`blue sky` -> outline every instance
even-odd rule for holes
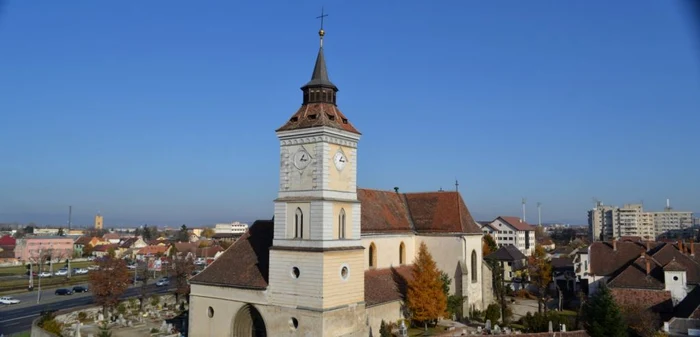
[[[611,205],[643,201],[650,209],[661,209],[668,197],[677,209],[700,211],[698,130],[700,106],[700,54],[690,21],[676,1],[374,1],[177,1],[9,0],[0,13],[0,221],[65,223],[68,205],[73,205],[75,224],[87,224],[98,210],[104,214],[106,224],[200,224],[271,217],[278,186],[279,152],[275,131],[301,104],[301,86],[309,79],[318,46],[318,16],[322,4],[327,11],[325,52],[332,81],[339,87],[338,105],[361,132],[358,181],[364,187],[418,191],[454,188],[454,178],[478,221],[500,215],[519,215],[521,196],[529,200],[529,221],[535,220],[535,202],[542,202],[543,220],[584,223],[594,196]]]

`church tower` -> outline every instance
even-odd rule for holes
[[[319,336],[352,336],[366,330],[364,298],[364,253],[360,235],[360,205],[356,191],[357,149],[360,133],[337,107],[337,87],[330,81],[324,57],[323,42],[325,32],[322,27],[319,33],[321,43],[311,78],[301,89],[303,94],[301,107],[276,133],[280,141],[280,181],[278,197],[275,201],[273,245],[270,249],[269,286],[270,301],[274,305],[290,309],[290,328]]]

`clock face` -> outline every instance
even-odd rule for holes
[[[308,152],[304,149],[302,148],[294,154],[293,161],[294,165],[297,169],[302,170],[306,168],[309,165],[311,161],[311,157]]]
[[[347,159],[345,155],[342,151],[339,151],[335,154],[334,159],[334,163],[336,167],[338,170],[342,170],[345,166],[347,162]]]

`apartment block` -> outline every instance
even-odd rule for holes
[[[235,221],[236,222],[228,223],[216,224],[214,229],[215,233],[243,235],[248,229],[248,224]]]
[[[490,234],[494,239],[498,247],[504,247],[512,244],[526,256],[530,256],[534,249],[536,243],[535,234],[535,227],[517,217],[507,216],[500,216],[490,222],[481,224],[482,231],[486,234]]]
[[[604,205],[599,202],[596,207],[588,211],[588,218],[591,241],[606,241],[623,237],[639,237],[645,240],[654,240],[665,232],[687,228],[692,226],[693,219],[692,212],[678,211],[673,210],[667,200],[667,207],[662,211],[657,212],[645,211],[642,204],[626,204],[622,207],[608,205]]]

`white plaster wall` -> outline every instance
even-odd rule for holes
[[[455,294],[455,277],[461,277],[461,271],[458,275],[458,269],[459,261],[464,259],[464,243],[460,236],[417,236],[416,254],[421,241],[425,243],[429,251],[435,261],[438,268],[448,274],[452,281],[450,287],[450,294]],[[468,244],[467,248],[468,254],[471,254],[471,248]],[[467,260],[467,269],[470,269],[469,260]],[[471,269],[467,271],[471,274]]]
[[[371,244],[375,243],[377,257],[376,258],[377,264],[376,268],[380,269],[399,266],[399,251],[400,243],[403,242],[406,248],[406,264],[412,264],[417,253],[417,247],[415,244],[415,236],[412,234],[404,234],[402,235],[382,235],[362,236],[362,243],[365,248],[365,257],[364,266],[365,270],[369,269],[369,249]]]
[[[403,313],[403,303],[400,301],[394,301],[392,302],[384,303],[380,305],[376,305],[371,307],[367,307],[367,316],[368,314],[370,328],[373,336],[379,336],[379,331],[382,319],[387,323],[397,322],[399,320],[404,318]]]

